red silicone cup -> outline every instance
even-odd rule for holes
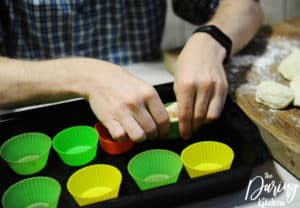
[[[113,139],[107,129],[99,122],[95,124],[95,128],[97,131],[99,135],[99,138],[100,144],[102,148],[106,153],[115,155],[117,154],[121,154],[129,151],[134,146],[134,142],[130,140],[120,142]]]

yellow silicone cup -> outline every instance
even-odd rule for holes
[[[102,164],[97,164],[95,165],[91,165],[80,169],[71,175],[67,182],[67,188],[70,193],[79,205],[79,206],[83,206],[111,199],[118,197],[122,178],[121,172],[115,167],[110,165]]]
[[[232,162],[234,158],[234,153],[232,149],[227,145],[223,143],[214,141],[201,141],[188,146],[182,151],[181,156],[184,166],[190,178],[194,178],[214,173],[227,170],[231,168]]]

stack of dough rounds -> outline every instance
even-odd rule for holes
[[[260,103],[264,104],[274,109],[282,109],[286,107],[291,103],[295,106],[300,106],[300,50],[296,48],[292,50],[291,54],[284,59],[280,64],[278,68],[279,73],[286,79],[291,81],[290,84],[290,88],[282,84],[272,81],[263,81],[257,88],[255,100]]]
[[[293,90],[294,94],[294,98],[293,105],[295,106],[299,106],[300,108],[300,74],[299,74],[295,77],[294,77],[290,83],[290,88]]]
[[[288,80],[293,80],[293,78],[300,74],[300,50],[296,48],[292,50],[292,53],[281,62],[278,68],[279,73],[285,78]]]

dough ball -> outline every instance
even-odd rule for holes
[[[294,94],[294,98],[293,105],[295,106],[299,106],[300,108],[300,74],[298,74],[298,75],[294,77],[292,81],[290,83],[290,88],[293,90]]]
[[[279,73],[285,78],[288,80],[292,80],[297,74],[300,74],[300,50],[296,48],[295,48],[290,55],[283,60],[280,64],[278,68]]]
[[[262,81],[264,82],[260,83],[257,89],[255,98],[256,102],[264,104],[273,109],[282,109],[286,107],[292,102],[294,98],[294,94],[292,90],[288,87],[282,84],[276,82],[270,81]]]
[[[166,108],[167,111],[169,115],[171,121],[178,121],[177,108],[178,110],[177,103],[178,102],[174,102],[167,107]]]

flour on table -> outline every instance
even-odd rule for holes
[[[256,85],[265,80],[279,81],[282,79],[281,75],[277,72],[272,71],[272,66],[279,65],[283,59],[287,57],[295,47],[300,47],[300,40],[292,40],[282,37],[272,39],[268,40],[263,53],[257,54],[237,55],[233,57],[229,66],[227,69],[227,75],[229,79],[232,83],[230,87],[230,91],[234,91],[244,85],[244,87],[240,89],[240,93],[248,93],[250,92],[255,93]],[[239,80],[237,79],[241,77],[237,75],[242,75],[248,72],[250,67],[252,73],[255,75],[247,77],[247,82]],[[262,40],[256,39],[253,44]]]
[[[234,99],[237,90],[240,95],[244,94],[251,95],[255,96],[258,85],[262,82],[268,80],[281,83],[289,87],[289,84],[282,76],[278,71],[278,67],[283,60],[290,55],[295,48],[300,48],[300,39],[291,39],[281,36],[277,36],[269,39],[265,39],[257,37],[254,39],[250,45],[250,50],[247,51],[247,47],[244,53],[238,54],[232,57],[230,64],[226,67],[226,71],[229,82],[229,92]],[[270,111],[274,110],[271,107],[269,110]],[[251,48],[251,44],[254,46],[256,46]],[[256,50],[253,50],[254,47]]]
[[[292,115],[291,118],[294,123],[295,123],[297,128],[300,128],[300,121],[298,117]]]
[[[234,93],[237,89],[240,94],[251,94],[255,95],[258,85],[263,81],[268,80],[283,83],[281,82],[285,82],[283,78],[277,70],[277,66],[291,53],[294,48],[300,48],[300,40],[292,40],[281,36],[271,39],[266,39],[264,40],[257,38],[253,40],[253,44],[260,45],[265,40],[265,44],[263,50],[258,50],[258,52],[251,52],[251,54],[242,54],[232,57],[231,63],[229,65],[226,69],[227,71],[227,76],[230,81],[229,86],[230,84],[229,92]]]

